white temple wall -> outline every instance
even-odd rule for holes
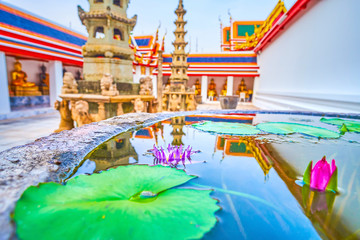
[[[360,18],[358,12],[360,5],[360,0],[326,0],[322,1],[310,1],[307,8],[282,31],[258,56],[258,63],[260,67],[260,76],[257,83],[254,104],[258,107],[265,109],[326,111],[335,112],[360,112],[360,57],[360,29],[358,25]]]

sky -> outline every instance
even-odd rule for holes
[[[224,25],[229,25],[229,12],[234,20],[265,20],[279,0],[183,0],[184,7],[187,11],[185,18],[188,22],[185,27],[188,32],[186,39],[189,43],[187,50],[191,52],[208,53],[220,52],[220,28],[219,17]],[[133,32],[133,36],[142,35],[154,35],[158,26],[161,24],[159,33],[161,38],[167,31],[165,46],[165,52],[173,52],[173,47],[171,43],[175,38],[173,32],[175,29],[174,21],[176,20],[176,16],[174,12],[178,5],[178,0],[131,0],[129,6],[127,14],[129,18],[136,14],[138,15],[138,20]],[[77,4],[86,10],[90,9],[88,0],[0,0],[0,2],[9,3],[41,17],[47,19],[81,33],[87,35],[86,29],[81,23],[78,17],[77,10]],[[284,0],[287,10],[293,5],[296,0]]]

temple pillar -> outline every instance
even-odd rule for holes
[[[208,76],[202,76],[201,83],[201,91],[202,101],[204,104],[207,100],[208,83]]]
[[[136,67],[135,65],[135,72],[134,79],[134,83],[138,83],[140,82],[141,74],[141,66],[137,65]]]
[[[0,108],[0,113],[7,113],[11,112],[10,104],[9,87],[7,72],[6,61],[5,53],[4,52],[0,52],[0,103],[1,101]]]
[[[151,76],[153,87],[153,95],[156,99],[158,97],[157,90],[157,77],[154,75]]]
[[[233,87],[234,83],[234,77],[232,76],[228,76],[227,79],[227,94],[225,95],[230,96],[232,96],[234,91]]]
[[[50,102],[51,106],[54,106],[55,101],[58,100],[59,96],[61,93],[61,91],[63,83],[63,66],[61,61],[50,61],[49,64],[49,81],[50,87],[49,85]]]

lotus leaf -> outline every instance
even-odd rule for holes
[[[90,176],[82,175],[70,180],[64,185],[53,183],[47,183],[41,184],[37,187],[29,187],[23,194],[15,208],[14,218],[17,228],[17,234],[20,239],[198,239],[203,237],[205,233],[211,230],[217,222],[214,214],[219,208],[216,201],[210,197],[211,190],[199,190],[180,188],[174,188],[194,178],[183,171],[161,166],[131,165],[133,166],[123,166]]]
[[[356,132],[360,133],[360,121],[342,120],[344,119],[335,118],[329,119],[323,118],[319,121],[329,124],[339,126],[341,132],[348,132],[346,131],[352,132]]]
[[[261,123],[256,126],[259,129],[265,132],[275,134],[285,135],[287,134],[298,133],[315,137],[324,138],[339,138],[341,134],[329,130],[324,128],[316,127],[308,125],[295,123],[281,122],[269,122],[267,123]]]
[[[204,131],[222,134],[237,135],[256,135],[261,132],[255,127],[254,126],[240,123],[220,122],[213,122],[208,121],[191,125],[197,129]]]

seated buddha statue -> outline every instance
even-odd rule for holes
[[[223,90],[222,88],[221,93],[220,95],[225,96],[227,95],[227,80],[226,80],[223,86]]]
[[[195,83],[195,95],[201,95],[201,87],[199,79],[197,79]]]
[[[20,62],[18,61],[17,60],[14,64],[14,71],[11,72],[11,79],[12,77],[11,85],[14,86],[29,87],[34,87],[35,85],[35,83],[29,82],[27,82],[27,74],[23,71],[22,70],[22,66]]]
[[[245,81],[246,80],[242,79],[240,85],[239,83],[238,89],[236,93],[238,95],[240,95],[240,92],[246,92],[247,90],[246,83],[245,85]]]
[[[214,79],[211,79],[208,89],[208,96],[210,100],[215,100],[213,99],[217,97],[216,84],[214,83]]]

